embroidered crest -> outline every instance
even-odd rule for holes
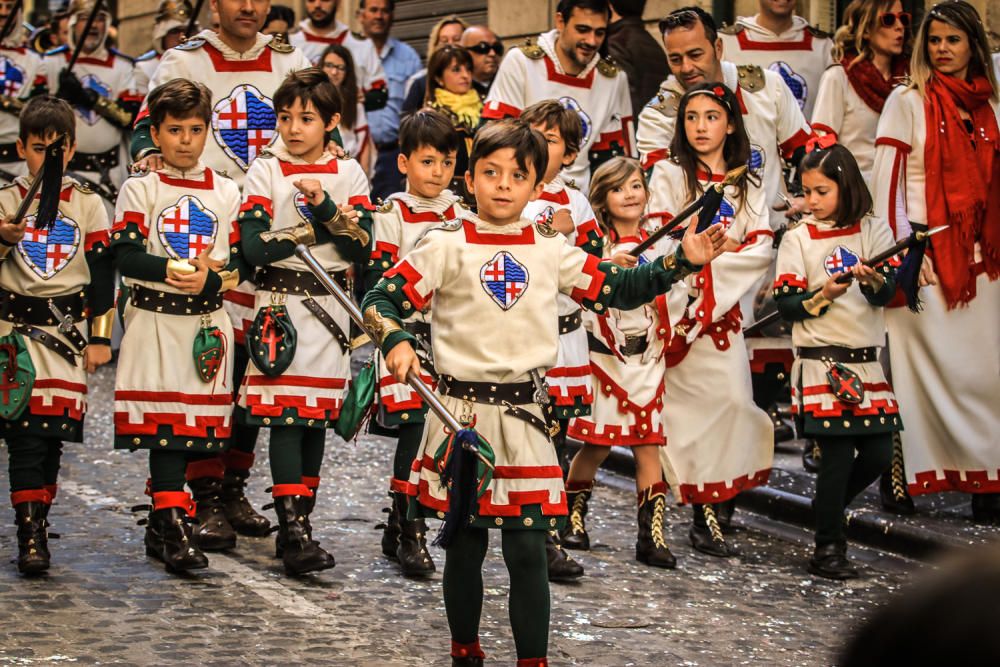
[[[34,227],[36,216],[32,214],[25,217],[26,225],[25,235],[18,245],[18,250],[25,264],[44,280],[48,280],[68,265],[79,249],[80,237],[80,229],[75,221],[64,217],[60,211],[49,229],[39,229]]]
[[[224,152],[237,163],[242,170],[246,171],[253,160],[272,143],[277,134],[276,129],[276,117],[271,99],[267,97],[256,88],[249,85],[240,85],[233,89],[229,96],[222,99],[214,105],[212,124],[215,139]]]
[[[297,191],[293,198],[293,203],[297,212],[298,212],[301,218],[307,222],[314,222],[314,216],[308,207],[305,195],[301,192]]]
[[[557,101],[565,108],[576,112],[580,117],[582,128],[582,133],[580,145],[584,146],[588,144],[593,128],[593,123],[590,117],[584,110],[577,100],[568,96],[563,96]]]
[[[527,269],[521,264],[507,251],[500,251],[481,268],[480,275],[481,283],[485,291],[501,309],[508,310],[517,302],[527,289],[529,278]]]
[[[763,148],[755,144],[751,144],[750,149],[750,157],[748,163],[749,174],[760,179],[763,175],[766,162],[766,157]]]
[[[828,275],[833,275],[847,271],[852,267],[859,262],[858,256],[844,246],[838,246],[824,259],[824,267]]]
[[[0,83],[2,83],[2,94],[11,97],[17,97],[25,81],[25,71],[13,61],[5,56],[0,55]]]
[[[548,205],[535,216],[533,221],[537,224],[546,225],[551,224],[555,211],[554,206]]]
[[[201,38],[189,38],[173,48],[184,51],[192,51],[202,47],[205,43],[205,40]]]
[[[80,77],[80,81],[84,89],[94,90],[100,97],[107,98],[111,98],[111,90],[110,86],[101,81],[98,77],[93,74],[88,73]],[[77,113],[85,123],[91,126],[95,125],[102,117],[92,109],[88,109],[78,106],[75,108]]]
[[[783,61],[778,61],[771,64],[768,69],[779,74],[785,83],[792,92],[801,110],[808,97],[808,87],[805,79],[794,71],[791,66]]]
[[[164,209],[158,217],[156,225],[160,241],[169,256],[174,259],[184,260],[197,258],[209,245],[214,243],[218,227],[218,220],[214,213],[206,208],[195,196],[183,195],[174,206]]]
[[[711,224],[722,224],[724,231],[728,230],[733,224],[735,216],[735,207],[727,198],[723,197],[721,204]]]
[[[863,382],[857,374],[841,363],[833,363],[829,368],[826,374],[832,392],[838,400],[851,404],[859,404],[863,401],[865,392]]]

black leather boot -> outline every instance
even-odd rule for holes
[[[50,556],[47,540],[47,521],[44,516],[47,512],[48,504],[40,501],[27,501],[14,505],[15,517],[17,530],[18,552],[17,566],[20,573],[27,575],[37,575],[49,569],[50,563]]]
[[[667,488],[665,482],[660,482],[640,492],[638,514],[638,534],[635,552],[637,561],[659,568],[672,569],[676,568],[676,559],[665,542],[663,533],[666,504],[666,492]]]
[[[452,646],[451,654],[452,662],[452,667],[483,667],[485,655],[482,650],[478,640],[471,644],[460,644],[452,640],[451,644]]]
[[[248,471],[227,470],[223,479],[221,494],[224,514],[232,527],[238,534],[249,536],[265,536],[271,532],[271,525],[269,520],[255,510],[245,495],[246,481],[249,475]]]
[[[569,510],[569,516],[566,525],[561,534],[561,542],[564,549],[585,550],[590,550],[590,542],[585,523],[593,488],[593,482],[586,486],[569,482],[567,486],[567,503]]]
[[[221,551],[234,548],[236,544],[236,533],[226,517],[222,497],[222,478],[203,477],[187,481],[196,505],[196,513],[197,525],[193,531],[194,538],[200,549],[207,551]]]
[[[729,529],[732,525],[732,519],[734,515],[736,507],[736,499],[735,496],[733,498],[713,505],[720,526],[724,529]]]
[[[384,524],[380,524],[383,530],[381,541],[381,548],[383,553],[389,560],[394,561],[398,560],[397,552],[399,544],[400,534],[400,515],[395,502],[392,502],[389,508],[383,508],[383,511],[388,515]],[[390,498],[394,497],[394,493],[390,493]]]
[[[692,547],[699,552],[718,557],[727,557],[736,555],[736,551],[726,543],[712,505],[705,505],[693,504],[693,522],[689,533],[689,537]]]
[[[988,525],[992,524],[996,525],[1000,525],[1000,494],[994,493],[980,493],[976,494],[971,494],[971,506],[974,522]]]
[[[803,467],[806,471],[814,474],[818,472],[821,455],[821,451],[815,440],[810,438],[806,440],[802,455],[802,461]]]
[[[895,483],[893,470],[889,470],[882,474],[879,485],[881,507],[886,511],[905,516],[916,514],[916,509],[912,499],[908,493],[906,486]]]
[[[774,429],[774,442],[777,443],[793,440],[795,436],[794,430],[781,416],[776,403],[767,411],[771,418]]]
[[[283,545],[282,559],[287,573],[295,575],[332,568],[335,564],[334,557],[321,548],[312,537],[310,527],[304,513],[303,496],[288,495],[274,498],[274,506],[279,524],[278,539]]]
[[[411,520],[407,518],[407,508],[408,500],[406,495],[395,491],[393,495],[394,510],[399,518],[400,531],[396,555],[404,576],[426,577],[437,571],[434,563],[427,548],[426,533],[426,525],[422,518]]]
[[[484,659],[479,657],[454,657],[453,655],[451,665],[454,667],[483,667],[484,663]]]
[[[147,554],[162,561],[169,572],[176,572],[208,567],[208,559],[194,542],[191,526],[192,519],[182,507],[172,506],[154,510],[150,513],[146,527],[145,544]],[[154,506],[159,494],[154,494]]]
[[[813,557],[809,561],[807,569],[811,573],[828,579],[843,580],[857,578],[859,574],[846,557],[847,546],[845,541],[816,547]]]
[[[548,579],[552,582],[565,582],[578,579],[584,575],[584,568],[578,563],[566,552],[561,544],[558,531],[552,530],[547,533],[546,540],[546,551],[548,570]]]
[[[306,528],[311,536],[312,530],[310,516],[315,507],[318,488],[309,488],[313,495],[307,496],[302,496],[300,500],[302,513]],[[276,536],[275,545],[275,558],[283,558],[284,549],[283,534],[279,531]],[[274,502],[264,505],[265,510],[274,508]],[[269,487],[266,492],[270,493],[273,487]]]

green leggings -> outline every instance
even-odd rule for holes
[[[303,476],[312,477],[319,477],[323,458],[326,429],[295,426],[271,426],[269,450],[270,464],[273,484],[301,484]]]
[[[821,452],[820,466],[817,476],[815,497],[816,545],[821,546],[845,541],[843,511],[853,499],[873,482],[892,464],[892,432],[851,436],[830,436],[816,438]]]
[[[403,424],[399,426],[399,434],[393,464],[393,478],[402,481],[408,481],[412,462],[416,458],[422,439],[424,423],[416,424]]]
[[[510,623],[515,642],[518,659],[546,657],[550,614],[550,599],[545,541],[546,533],[540,530],[501,530],[503,557],[509,573],[510,586],[508,603]],[[443,576],[444,599],[452,640],[462,644],[471,644],[478,640],[483,600],[482,568],[488,545],[488,529],[467,527],[459,532],[447,550]]]
[[[232,433],[230,439],[230,448],[248,454],[253,454],[260,429],[260,426],[250,426],[242,424],[236,417],[235,412],[232,421]],[[249,356],[244,345],[235,345],[234,351],[233,396],[233,402],[236,403],[240,386],[245,375],[249,361]]]
[[[217,453],[200,453],[172,450],[150,450],[149,455],[150,485],[152,493],[171,491],[183,491],[186,481],[186,470],[189,463],[200,460],[219,457]]]
[[[18,491],[40,489],[48,485],[56,484],[59,470],[62,450],[62,443],[59,439],[25,435],[6,438],[10,487],[11,492]]]

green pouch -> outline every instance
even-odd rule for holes
[[[219,328],[210,324],[210,316],[203,316],[201,326],[195,338],[193,345],[193,356],[197,373],[203,382],[208,383],[213,381],[217,376],[224,362],[226,351],[226,343],[224,334]]]
[[[21,334],[14,331],[0,338],[0,418],[7,420],[17,419],[28,406],[36,374],[27,346]]]
[[[491,445],[480,435],[474,429],[474,422],[457,433],[449,433],[447,437],[438,448],[433,458],[434,468],[444,480],[450,476],[448,470],[451,457],[455,455],[457,449],[463,446],[463,442],[468,441],[478,448],[479,455],[468,453],[476,458],[476,497],[480,498],[487,490],[493,478],[493,467],[495,463],[495,453]]]
[[[259,310],[254,320],[246,332],[245,343],[250,359],[260,372],[268,376],[279,376],[289,367],[293,360],[297,342],[297,334],[284,304],[272,304]]]
[[[334,431],[346,441],[353,440],[357,435],[369,417],[372,411],[378,381],[374,356],[363,365],[359,372],[354,378],[343,402],[339,416],[334,426]]]
[[[850,404],[859,404],[864,400],[865,392],[863,383],[858,375],[842,363],[832,363],[826,374],[831,390],[838,400]]]

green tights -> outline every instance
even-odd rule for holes
[[[319,477],[325,446],[325,429],[299,426],[273,426],[270,433],[269,456],[273,484],[301,484],[303,476],[310,477]]]

